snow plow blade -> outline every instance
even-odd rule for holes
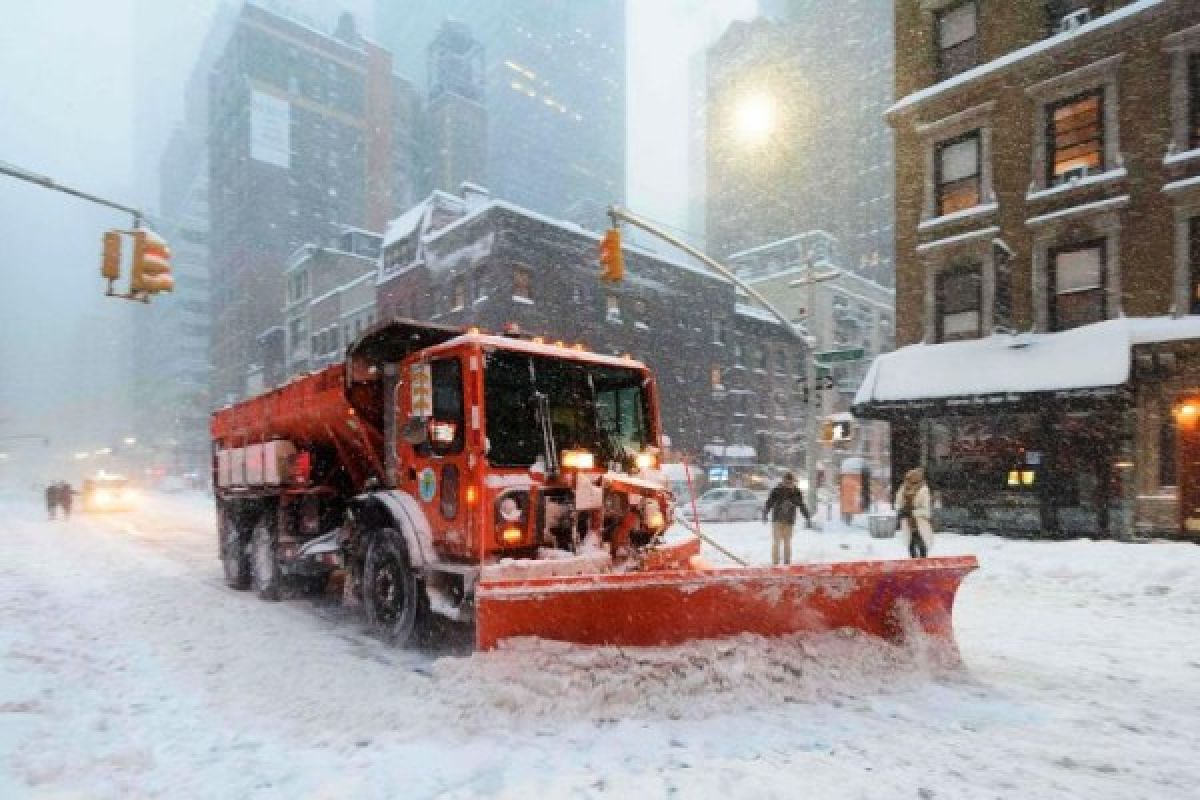
[[[829,563],[760,568],[684,569],[488,582],[478,584],[476,598],[476,645],[484,651],[511,637],[533,637],[590,645],[659,646],[752,633],[767,637],[851,627],[893,641],[905,639],[911,632],[921,632],[954,647],[952,612],[956,591],[965,575],[979,566],[973,555],[912,560]]]

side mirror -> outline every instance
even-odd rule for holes
[[[407,443],[413,446],[419,446],[426,443],[427,439],[427,429],[426,422],[423,418],[417,417],[410,417],[404,425],[401,431],[401,438]]]

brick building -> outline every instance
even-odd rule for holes
[[[1200,379],[1200,268],[1200,5],[1188,0],[1141,0],[1137,2],[901,0],[896,5],[897,101],[886,115],[896,131],[897,336],[901,349],[877,360],[856,398],[856,414],[892,419],[894,475],[917,463],[927,465],[945,527],[1050,535],[1125,535],[1135,531],[1186,532],[1200,529],[1200,474],[1195,467]]]
[[[400,316],[498,330],[513,322],[527,332],[586,346],[599,353],[632,353],[655,369],[660,390],[665,429],[675,449],[700,460],[707,447],[738,445],[737,453],[764,463],[800,464],[797,448],[803,429],[803,355],[766,313],[741,303],[732,283],[693,264],[626,247],[626,279],[617,286],[600,284],[597,258],[599,234],[489,196],[483,188],[466,184],[461,195],[437,192],[392,223],[386,235],[379,277],[379,316]]]

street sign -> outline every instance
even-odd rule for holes
[[[814,353],[814,359],[820,364],[830,364],[834,363],[860,360],[864,358],[865,354],[864,347],[826,351]]]
[[[830,366],[821,364],[815,364],[815,376],[819,379],[831,375],[832,369]]]

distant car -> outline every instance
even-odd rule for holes
[[[136,490],[132,488],[128,479],[120,476],[100,476],[83,480],[81,496],[83,510],[87,512],[103,512],[126,511],[135,509],[137,498]]]
[[[717,521],[721,522],[756,519],[761,516],[764,500],[751,490],[736,488],[717,488],[708,490],[696,500],[696,510],[701,521]],[[685,507],[680,511],[686,518],[691,516],[691,507]]]

